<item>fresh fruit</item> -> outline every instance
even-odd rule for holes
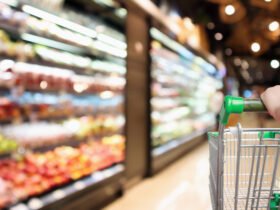
[[[16,150],[18,146],[16,142],[6,138],[2,135],[0,135],[0,154],[2,153],[6,153]]]
[[[75,148],[68,146],[63,146],[55,148],[54,150],[43,153],[30,153],[25,155],[22,160],[4,159],[0,159],[0,188],[2,179],[10,188],[9,189],[12,194],[11,198],[1,197],[0,202],[0,207],[11,203],[15,200],[20,200],[32,196],[36,196],[53,188],[69,182],[83,177],[89,175],[95,171],[103,169],[124,160],[124,148],[125,140],[123,136],[119,135],[116,135],[104,138],[99,141],[91,141],[86,143],[82,143],[79,147]]]

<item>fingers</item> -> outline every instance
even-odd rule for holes
[[[260,94],[262,95],[260,96],[268,111],[277,121],[280,121],[280,85],[278,85],[267,89],[264,93]]]
[[[277,109],[275,112],[274,117],[276,120],[280,122],[280,109]]]

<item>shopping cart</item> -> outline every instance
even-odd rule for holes
[[[280,163],[279,159],[280,151],[280,129],[272,128],[249,128],[245,129],[239,124],[235,127],[225,128],[229,118],[230,114],[235,113],[239,114],[244,112],[265,111],[263,103],[258,99],[245,99],[237,97],[226,96],[224,102],[220,115],[219,124],[219,132],[208,132],[210,155],[210,191],[213,210],[227,210],[231,209],[238,210],[248,210],[263,209],[280,210]]]

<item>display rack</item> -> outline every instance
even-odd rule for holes
[[[151,49],[150,53],[151,59],[151,98],[150,102],[151,110],[151,145],[149,175],[153,174],[159,171],[175,160],[193,146],[202,141],[205,137],[205,133],[214,127],[216,122],[216,115],[210,108],[211,97],[213,97],[217,90],[222,88],[222,83],[218,76],[218,69],[203,57],[188,49],[155,28],[150,28],[151,44]]]
[[[111,193],[105,192],[104,186],[112,189],[112,191],[116,190],[120,194],[122,193],[120,189],[122,188],[122,180],[124,168],[123,164],[118,164],[107,169],[94,173],[89,176],[74,182],[64,187],[59,188],[36,198],[32,198],[25,202],[18,203],[8,208],[10,210],[18,210],[49,209],[61,209],[63,205],[63,209],[73,208],[90,209],[98,209],[108,202],[108,198],[112,197]],[[91,202],[96,199],[100,199],[99,202]],[[95,190],[99,188],[99,191]],[[108,196],[104,196],[105,193]]]
[[[126,47],[125,36],[113,26],[99,20],[97,16],[93,19],[90,15],[82,15],[71,9],[60,8],[50,12],[35,4],[30,1],[12,1],[0,0],[0,93],[0,209],[19,210],[44,209],[100,209],[103,205],[121,194],[123,188],[125,152],[125,144],[124,128],[125,124],[124,107],[124,90],[126,82]],[[86,24],[96,22],[100,22],[110,29],[111,34],[104,34],[96,30],[97,25],[90,26]]]

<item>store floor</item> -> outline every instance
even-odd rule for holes
[[[126,192],[124,196],[105,208],[103,210],[206,210],[211,209],[211,206],[208,188],[208,176],[209,172],[208,157],[208,148],[207,141],[206,141],[198,147],[197,147],[182,158],[157,175],[151,178],[145,180]]]

